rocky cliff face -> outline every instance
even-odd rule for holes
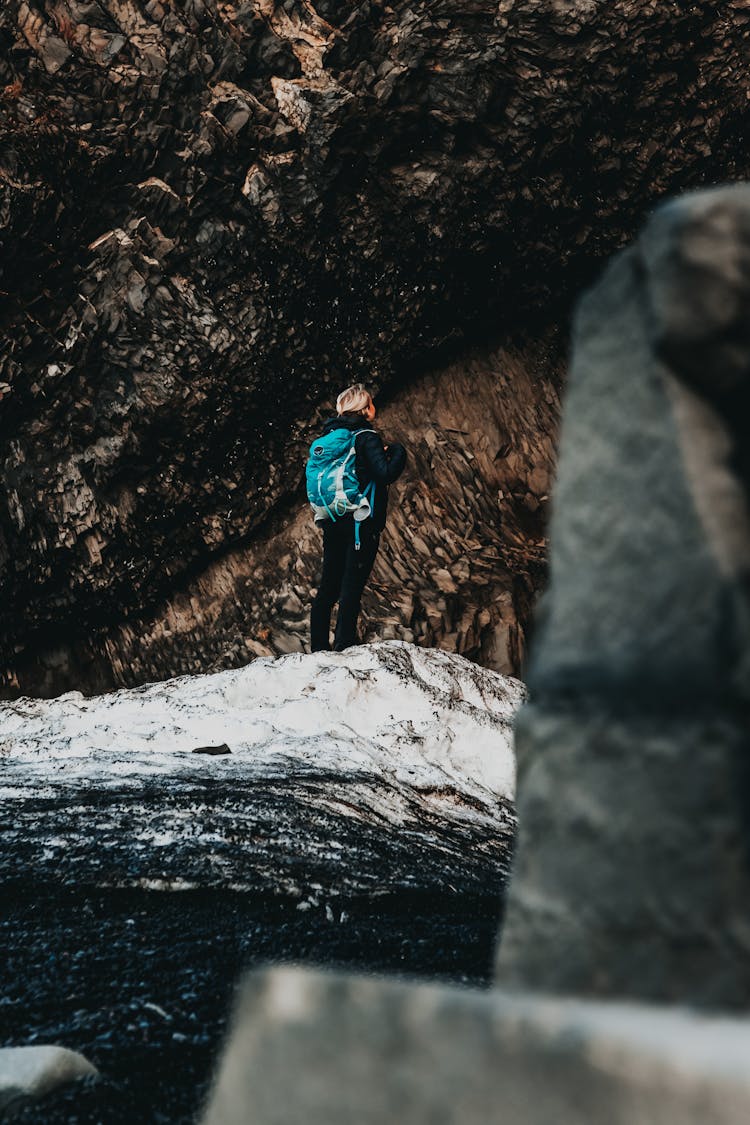
[[[746,100],[737,76],[745,62],[748,16],[742,4],[694,4],[529,0],[467,5],[296,4],[87,0],[7,0],[0,15],[3,140],[0,156],[0,227],[4,238],[0,358],[3,503],[0,508],[2,674],[10,690],[58,687],[77,672],[70,653],[91,664],[91,680],[110,681],[121,645],[108,666],[96,650],[113,626],[140,630],[142,614],[168,614],[169,600],[219,556],[246,543],[296,487],[311,414],[342,383],[363,375],[382,389],[405,384],[432,349],[472,339],[491,324],[497,332],[552,319],[601,255],[626,238],[649,203],[669,188],[744,172]],[[436,603],[445,639],[470,632]],[[58,671],[33,673],[35,657],[62,651]],[[407,608],[398,617],[417,636]]]
[[[554,436],[559,405],[560,372],[545,346],[523,352],[505,349],[468,356],[446,368],[424,374],[383,409],[377,421],[386,440],[403,440],[409,448],[408,470],[391,492],[389,524],[363,603],[362,636],[368,639],[393,637],[459,652],[500,672],[516,673],[524,655],[529,608],[544,575],[546,509],[554,464]],[[241,665],[254,657],[306,650],[309,642],[309,600],[320,569],[321,539],[306,504],[289,506],[247,541],[227,550],[197,574],[189,577],[161,604],[124,622],[116,621],[93,640],[59,642],[18,660],[12,675],[14,691],[52,694],[62,689],[92,690]]]

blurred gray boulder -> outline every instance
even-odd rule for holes
[[[529,681],[533,701],[517,722],[519,846],[497,970],[504,983],[523,987],[746,1007],[750,998],[750,904],[747,707],[748,694],[750,530],[747,471],[750,429],[750,186],[739,185],[690,195],[658,209],[634,246],[621,253],[581,304],[577,317],[551,530],[550,582],[541,610]]]
[[[744,1125],[750,1103],[750,1024],[736,1019],[700,1017],[685,1011],[597,1001],[554,1000],[491,991],[481,992],[442,985],[417,985],[286,967],[252,974],[244,987],[235,1022],[203,1125],[478,1125],[495,1122],[505,1125],[635,1125]]]

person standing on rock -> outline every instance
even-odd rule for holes
[[[400,444],[385,445],[372,425],[377,412],[371,396],[360,383],[341,392],[336,401],[337,416],[326,423],[321,437],[312,444],[306,471],[308,495],[315,517],[323,532],[323,564],[320,584],[311,609],[311,651],[330,650],[330,615],[335,603],[339,604],[333,648],[339,652],[357,643],[356,629],[362,594],[376,557],[381,533],[385,525],[389,486],[402,474],[406,460],[406,449]]]

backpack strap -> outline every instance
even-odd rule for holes
[[[371,511],[371,516],[374,507],[375,489],[375,481],[371,481],[363,492],[363,495],[369,499]],[[361,546],[360,539],[360,523],[365,521],[360,521],[354,520],[354,528],[355,550],[360,550]]]
[[[374,502],[374,492],[375,482],[371,481],[365,489],[362,494],[368,498],[372,509]],[[360,521],[354,520],[354,527],[355,550],[360,550],[361,546],[360,539]],[[352,440],[352,445],[356,445],[356,439],[360,434],[367,433],[377,434],[376,430],[363,428],[354,432]]]

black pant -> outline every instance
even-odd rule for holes
[[[328,521],[323,524],[323,565],[320,585],[311,609],[311,651],[328,650],[331,613],[334,604],[338,601],[339,607],[335,631],[334,648],[339,651],[357,643],[356,628],[362,593],[373,566],[378,549],[380,533],[372,528],[371,520],[362,521],[360,528],[360,549],[355,550],[354,523],[350,516],[337,521]]]

